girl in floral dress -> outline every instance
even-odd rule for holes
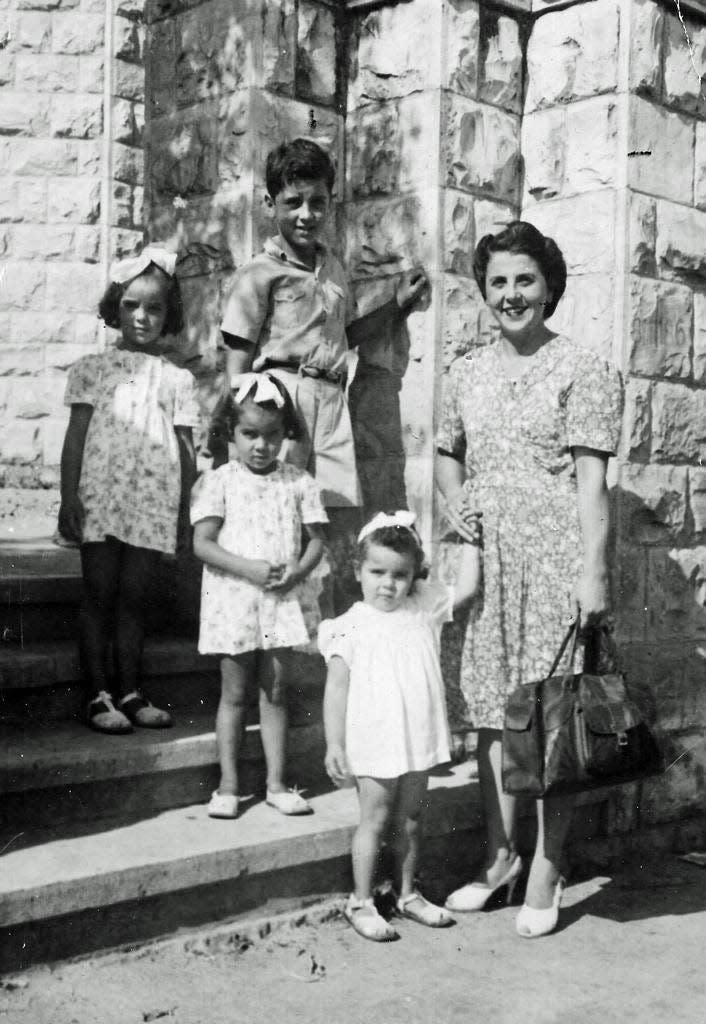
[[[480,910],[500,887],[512,891],[523,866],[516,851],[516,800],[501,790],[501,733],[506,695],[517,686],[545,677],[572,617],[579,615],[584,626],[598,622],[607,610],[609,505],[606,484],[606,465],[618,442],[622,403],[621,377],[598,353],[551,331],[544,321],[553,314],[566,286],[566,264],[556,244],[527,222],[514,222],[498,235],[486,235],[478,244],[473,266],[478,285],[501,330],[499,340],[458,360],[449,375],[438,436],[437,481],[447,502],[448,520],[462,538],[474,540],[474,511],[483,515],[483,586],[463,650],[460,678],[469,720],[478,731],[479,778],[487,831],[486,863],[476,880],[451,895],[446,906],[455,911]],[[546,934],[556,926],[562,887],[559,864],[571,817],[571,799],[556,798],[538,802],[538,838],[528,878],[526,902],[517,920],[517,930],[524,938]]]
[[[80,645],[82,669],[88,694],[87,721],[96,730],[109,733],[130,733],[134,725],[158,729],[172,724],[168,713],[151,705],[141,691],[140,674],[146,609],[151,580],[160,555],[176,551],[178,518],[183,491],[188,492],[194,458],[192,432],[200,420],[192,374],[171,364],[161,353],[164,335],[178,333],[183,325],[181,295],[174,273],[176,256],[156,247],[147,247],[140,256],[121,261],[111,268],[111,282],[98,308],[106,324],[122,331],[119,345],[79,359],[69,371],[65,402],[72,409],[62,452],[59,534],[80,545],[84,595],[80,615]],[[108,652],[112,643],[114,672],[108,671]]]
[[[286,389],[270,374],[243,374],[235,399],[225,398],[219,415],[234,443],[237,459],[205,474],[195,489],[191,508],[195,553],[204,563],[199,651],[221,655],[221,696],[215,725],[222,779],[207,808],[210,817],[237,818],[239,798],[238,766],[248,691],[253,685],[259,686],[260,730],[267,768],[266,801],[283,814],[307,814],[312,809],[300,794],[285,785],[287,718],[285,683],[289,649],[309,644],[318,625],[318,581],[312,574],[323,555],[323,526],[327,520],[317,485],[307,472],[277,459],[285,438],[297,440],[301,429]],[[302,530],[307,538],[302,551]]]

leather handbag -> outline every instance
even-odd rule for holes
[[[579,792],[630,781],[661,772],[664,766],[658,743],[621,672],[613,671],[604,674],[572,673],[580,625],[578,621],[567,632],[547,678],[515,689],[507,699],[503,732],[502,761],[502,782],[505,793],[538,797]],[[567,670],[562,676],[554,674],[570,642],[571,650]]]

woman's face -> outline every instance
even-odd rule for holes
[[[532,338],[544,325],[544,309],[551,296],[544,276],[537,262],[531,256],[521,253],[499,252],[491,255],[486,272],[486,301],[497,321],[504,336],[511,341],[521,341]]]

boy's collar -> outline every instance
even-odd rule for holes
[[[287,263],[306,270],[311,271],[312,267],[302,261],[281,236],[274,236],[267,239],[264,244],[264,251],[269,255],[283,263]],[[321,266],[326,257],[327,249],[323,243],[317,241],[315,252],[315,269]]]

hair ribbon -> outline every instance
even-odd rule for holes
[[[363,527],[358,536],[358,543],[360,543],[368,536],[379,529],[388,528],[393,528],[406,529],[417,538],[417,532],[414,526],[415,520],[415,516],[413,512],[406,510],[399,510],[390,514],[382,512],[375,515],[372,520]]]
[[[268,374],[249,372],[238,377],[238,389],[235,395],[235,401],[239,404],[250,398],[256,404],[272,403],[279,409],[284,407],[285,401],[282,394],[272,378]]]
[[[110,268],[110,282],[118,284],[125,284],[144,273],[153,262],[157,266],[170,277],[174,276],[177,259],[177,254],[169,251],[159,246],[146,246],[139,255],[123,259],[112,264]]]

